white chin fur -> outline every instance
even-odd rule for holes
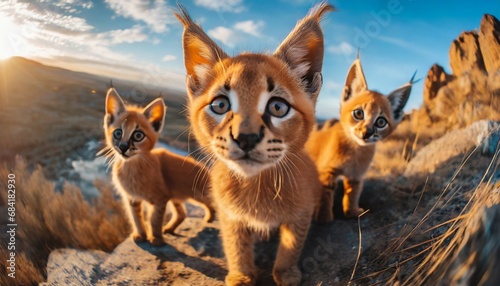
[[[351,136],[357,144],[361,146],[365,146],[374,145],[377,141],[378,140],[371,141],[367,141],[362,139],[357,136],[356,135],[352,129],[351,131]]]
[[[264,170],[272,166],[272,164],[266,163],[261,163],[253,162],[249,163],[245,162],[238,162],[234,161],[223,158],[222,159],[227,166],[236,173],[241,176],[245,178],[249,178],[257,175]]]

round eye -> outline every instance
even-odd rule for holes
[[[361,109],[357,109],[353,111],[352,114],[354,118],[354,119],[358,120],[362,120],[364,117],[364,111]]]
[[[216,114],[221,115],[227,113],[230,109],[230,104],[229,99],[225,96],[217,96],[210,104],[210,109]]]
[[[139,142],[141,141],[145,138],[145,134],[141,131],[136,131],[132,134],[132,138],[135,142]]]
[[[383,128],[388,124],[387,120],[383,117],[378,117],[375,122],[375,127],[379,128]]]
[[[275,117],[281,118],[287,115],[290,109],[290,105],[283,99],[279,98],[273,98],[268,102],[267,109],[268,113]]]
[[[117,140],[120,140],[122,136],[122,131],[121,129],[117,129],[113,131],[113,138]]]

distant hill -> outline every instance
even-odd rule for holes
[[[49,178],[57,177],[57,170],[62,168],[66,161],[67,156],[84,145],[90,140],[99,140],[103,139],[102,128],[102,119],[104,115],[104,103],[106,91],[109,87],[110,79],[95,75],[45,65],[32,60],[20,57],[14,57],[0,62],[0,132],[0,161],[10,162],[18,154],[24,157],[30,165],[37,164],[47,166],[46,171]],[[166,127],[162,134],[162,140],[169,142],[174,141],[188,126],[183,114],[186,98],[184,94],[128,81],[113,79],[113,84],[122,95],[126,101],[143,106],[160,95],[164,98],[168,106]],[[187,141],[187,134],[177,140],[183,142]]]

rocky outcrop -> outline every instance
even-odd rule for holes
[[[433,101],[437,94],[440,88],[447,85],[450,81],[454,79],[454,76],[446,73],[442,66],[438,65],[439,64],[434,64],[429,71],[425,80],[424,85],[424,105],[432,109],[434,101]]]
[[[449,51],[450,65],[454,75],[458,76],[474,68],[485,69],[483,59],[479,45],[478,34],[474,31],[472,32],[463,32],[457,39],[453,41]]]
[[[428,72],[424,85],[424,104],[418,112],[413,112],[412,121],[412,126],[418,126],[424,122],[428,127],[434,123],[442,123],[448,128],[454,129],[467,126],[478,120],[487,119],[500,120],[500,23],[494,16],[486,14],[482,19],[479,34],[477,31],[463,32],[451,45],[449,52],[450,65],[452,70],[452,74],[447,74],[443,67],[435,63]],[[418,122],[413,125],[413,121]]]
[[[476,148],[484,155],[492,157],[496,151],[500,138],[500,122],[481,120],[465,128],[452,131],[422,148],[408,164],[405,173],[405,177],[418,176],[426,176],[436,170],[436,168],[441,167],[451,158],[464,154]]]
[[[493,15],[486,14],[483,18],[481,22],[479,34],[479,43],[486,71],[489,73],[493,73],[497,72],[500,68],[500,22]]]

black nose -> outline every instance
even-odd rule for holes
[[[373,135],[374,133],[374,129],[372,128],[366,128],[366,130],[363,134],[363,139],[367,139]]]
[[[255,148],[256,145],[260,142],[261,138],[259,134],[253,133],[251,134],[239,134],[235,141],[238,145],[243,151],[247,152]]]
[[[123,155],[129,148],[129,144],[125,142],[120,142],[118,146],[122,153]]]

